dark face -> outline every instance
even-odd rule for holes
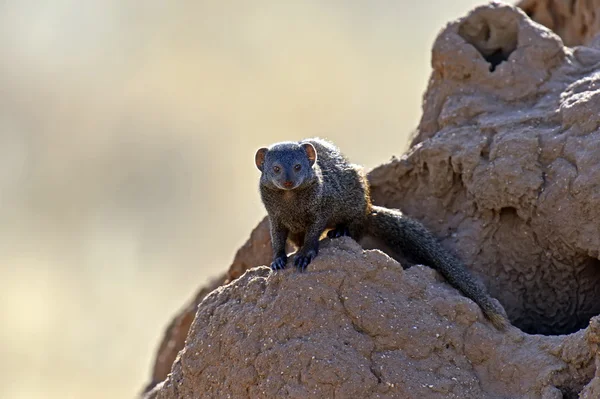
[[[261,149],[257,152],[256,159],[257,166],[262,172],[261,183],[274,186],[276,188],[284,190],[292,190],[299,187],[315,178],[315,174],[312,167],[316,159],[316,153],[313,146],[309,144],[287,143],[281,143],[273,146],[269,149]]]

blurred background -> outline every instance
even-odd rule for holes
[[[309,2],[255,1],[57,0],[51,1],[3,0],[0,5],[0,398],[133,398],[147,382],[156,348],[171,317],[208,279],[227,268],[235,252],[264,213],[257,190],[258,173],[253,162],[255,150],[272,142],[318,135],[335,141],[353,161],[372,167],[402,153],[420,117],[421,98],[430,72],[430,49],[436,34],[447,22],[462,16],[479,1],[353,1]]]

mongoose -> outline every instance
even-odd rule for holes
[[[287,258],[285,247],[287,238],[299,248],[293,261],[299,271],[304,271],[318,253],[320,235],[329,228],[328,237],[333,238],[347,235],[358,241],[365,233],[380,239],[395,251],[401,251],[408,259],[436,268],[455,287],[477,303],[497,328],[504,329],[509,323],[503,308],[489,296],[485,288],[471,275],[462,262],[447,252],[429,231],[420,223],[403,215],[400,211],[372,205],[370,197],[369,186],[362,167],[350,163],[332,143],[317,138],[295,142],[285,142],[277,143],[268,148],[260,148],[255,155],[256,166],[262,172],[260,180],[260,192],[270,220],[273,257],[271,268],[275,270],[286,268]]]

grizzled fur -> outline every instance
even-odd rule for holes
[[[308,265],[318,255],[320,235],[330,229],[328,236],[333,238],[346,234],[357,240],[367,233],[382,240],[395,251],[399,251],[416,262],[429,265],[437,269],[450,283],[476,302],[495,326],[503,330],[508,324],[504,309],[488,295],[485,288],[471,275],[462,262],[447,252],[427,229],[417,221],[406,217],[399,211],[372,205],[366,176],[360,166],[349,163],[333,144],[321,139],[316,138],[295,142],[281,142],[267,148],[260,148],[256,154],[256,165],[261,170],[260,189],[262,200],[270,218],[273,253],[272,270],[284,269],[287,262],[285,247],[287,238],[299,248],[293,261],[300,271],[304,271]]]
[[[287,259],[285,252],[285,244],[287,237],[300,249],[295,259],[296,266],[303,270],[318,253],[319,239],[324,230],[337,228],[336,232],[346,232],[355,237],[362,236],[365,220],[370,209],[369,190],[365,175],[360,167],[350,164],[333,144],[320,139],[310,139],[299,143],[289,142],[275,144],[267,150],[258,150],[264,152],[264,159],[261,165],[257,158],[257,165],[262,172],[260,183],[261,197],[270,217],[274,259],[272,266],[275,269],[283,268]],[[308,143],[316,153],[316,160],[311,167],[304,145]],[[289,189],[284,187],[285,181],[292,182]],[[293,168],[300,164],[299,172]],[[275,172],[274,167],[279,168],[279,173]]]

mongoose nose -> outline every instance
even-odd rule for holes
[[[289,188],[291,188],[293,186],[293,182],[291,181],[286,181],[283,183],[284,187]]]

